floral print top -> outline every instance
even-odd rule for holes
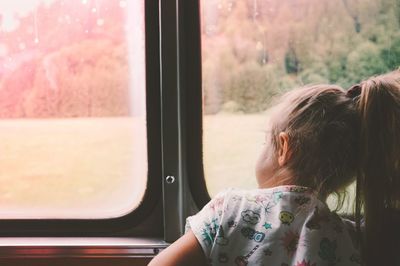
[[[186,230],[191,229],[199,242],[208,260],[211,265],[226,265],[309,266],[360,265],[360,259],[359,248],[354,227],[352,222],[342,219],[336,214],[330,211],[325,203],[321,201],[311,189],[298,186],[281,186],[276,188],[247,190],[229,189],[219,194],[206,205],[198,214],[187,218]]]

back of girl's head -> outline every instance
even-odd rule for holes
[[[332,85],[315,85],[301,88],[292,91],[282,97],[281,102],[276,109],[280,113],[272,116],[272,141],[276,151],[279,147],[278,138],[280,132],[286,132],[289,137],[290,158],[285,166],[295,179],[296,183],[314,188],[324,196],[341,189],[351,182],[355,175],[356,168],[359,127],[359,117],[352,99],[348,97],[342,88]]]
[[[395,261],[400,240],[400,221],[399,217],[400,201],[400,70],[391,73],[371,78],[354,86],[347,92],[339,87],[331,85],[315,85],[294,90],[285,95],[275,110],[280,112],[272,116],[272,130],[271,137],[275,150],[279,151],[279,132],[288,133],[290,156],[285,170],[289,170],[294,177],[297,184],[312,187],[325,196],[343,188],[357,176],[356,220],[363,243],[362,256],[364,265],[398,265]],[[361,235],[360,224],[361,216],[365,217],[365,227]]]
[[[397,228],[400,224],[395,224],[393,218],[399,210],[400,204],[400,72],[396,71],[388,74],[372,78],[352,87],[348,92],[354,99],[358,110],[361,116],[361,122],[359,160],[359,169],[357,177],[357,204],[356,214],[359,223],[363,206],[365,221],[364,262],[368,265],[394,265],[395,249],[399,247],[393,242],[388,240],[391,238],[399,243],[399,232]]]

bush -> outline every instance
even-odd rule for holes
[[[264,111],[269,105],[273,97],[279,93],[279,85],[277,79],[278,74],[274,67],[270,65],[260,66],[259,64],[251,62],[253,63],[248,63],[242,66],[238,72],[233,77],[230,83],[230,90],[225,93],[227,93],[226,97],[231,101],[236,102],[239,106],[240,110],[246,113],[250,113]]]
[[[229,101],[225,103],[224,103],[222,107],[222,111],[228,113],[237,113],[241,112],[241,110],[240,105],[233,101]]]
[[[357,47],[354,51],[350,53],[348,57],[347,74],[347,80],[352,83],[357,83],[364,79],[374,75],[385,73],[388,69],[381,57],[380,51],[378,47],[374,43],[370,42],[364,42]]]
[[[290,49],[286,52],[285,56],[284,61],[285,59],[285,64],[286,72],[289,74],[294,73],[298,73],[300,70],[300,62],[295,53],[294,49]]]
[[[329,83],[329,78],[328,80],[329,73],[327,67],[321,62],[317,62],[308,68],[303,70],[300,74],[300,78],[302,82],[302,84],[316,84]]]
[[[389,70],[393,70],[399,67],[400,67],[400,37],[397,37],[391,44],[390,46],[383,49],[382,49],[381,53],[381,57],[385,64]]]

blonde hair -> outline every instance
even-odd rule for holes
[[[291,155],[286,167],[294,176],[296,184],[311,187],[324,196],[341,190],[354,179],[356,167],[359,129],[359,116],[352,99],[347,96],[345,90],[335,85],[314,85],[296,89],[284,95],[281,102],[277,108],[280,113],[279,120],[272,121],[272,143],[277,151],[279,147],[278,137],[280,132],[286,132],[289,136],[289,144]]]
[[[357,180],[355,217],[360,239],[362,243],[362,256],[364,265],[395,265],[395,256],[399,235],[400,183],[400,71],[371,78],[356,85],[347,91],[335,85],[317,85],[300,88],[286,94],[277,108],[281,115],[272,122],[271,140],[276,152],[279,148],[279,132],[286,132],[289,136],[290,159],[286,167],[294,176],[296,184],[312,187],[324,196],[334,192],[338,192],[355,179]],[[365,231],[361,232],[362,211],[365,222]]]

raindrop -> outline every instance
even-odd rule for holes
[[[39,42],[38,31],[37,16],[37,9],[35,9],[34,14],[34,31],[35,37],[34,42],[37,44]]]
[[[121,1],[120,0],[119,5],[121,8],[125,8],[127,5],[126,1]]]
[[[97,25],[99,26],[103,26],[104,24],[104,19],[99,19],[101,18],[97,19]]]
[[[253,21],[256,21],[259,14],[258,9],[258,4],[257,0],[254,0],[253,3]]]

